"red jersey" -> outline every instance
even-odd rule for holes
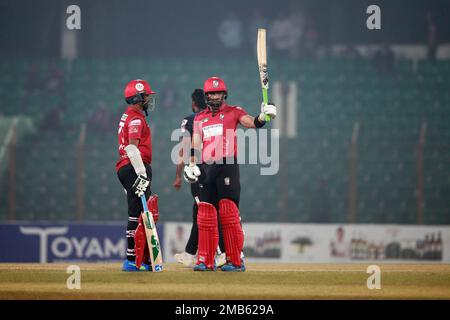
[[[119,159],[115,166],[117,171],[122,167],[130,163],[130,161],[124,149],[129,143],[129,139],[139,139],[139,143],[138,148],[141,154],[143,162],[147,164],[151,164],[152,158],[151,131],[143,114],[139,111],[135,110],[131,107],[128,107],[124,114],[123,114],[119,123],[118,137],[119,153]]]
[[[247,112],[241,107],[223,104],[215,115],[212,115],[212,111],[208,108],[200,112],[195,116],[194,123],[194,134],[198,134],[201,136],[202,144],[202,162],[208,162],[217,161],[227,157],[237,157],[237,146],[236,129],[242,116],[247,115]]]

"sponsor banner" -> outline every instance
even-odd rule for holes
[[[255,223],[247,223],[243,225],[245,234],[244,252],[249,262],[263,262],[340,263],[372,261],[382,263],[388,262],[404,263],[408,262],[421,263],[450,263],[450,226],[371,225],[301,224]],[[96,262],[117,261],[125,259],[126,248],[125,225],[121,223],[52,224],[48,223],[0,223],[0,262]],[[157,224],[158,233],[162,247],[164,262],[175,262],[174,254],[183,252],[189,237],[192,223],[172,223]]]
[[[377,225],[373,224],[344,225],[336,224],[292,224],[270,223],[243,223],[245,236],[244,253],[249,262],[281,263],[349,263],[353,262],[406,263],[411,262],[418,263],[450,263],[450,227],[446,226]],[[175,262],[174,254],[183,252],[189,237],[192,223],[170,223],[165,223],[165,240],[164,244],[165,256],[165,262]]]
[[[164,224],[164,232],[166,235],[164,238],[165,241],[160,241],[163,245],[163,256],[165,262],[174,262],[176,261],[174,257],[175,253],[181,253],[185,251],[186,244],[189,238],[191,230],[192,223],[174,223],[169,222]]]
[[[435,262],[450,262],[450,227],[444,226],[373,225],[346,225],[324,224],[288,224],[266,223],[246,223],[244,227],[245,237],[244,252],[249,262],[310,262],[315,263],[376,261],[401,263],[406,262],[420,262],[424,263]]]
[[[88,223],[80,224],[72,223],[62,224],[40,223],[6,223],[0,225],[0,262],[39,262],[43,263],[52,262],[96,262],[117,261],[125,259],[127,246],[126,235],[126,223]],[[157,226],[160,242],[164,239],[163,224]]]

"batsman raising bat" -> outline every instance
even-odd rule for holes
[[[237,161],[237,146],[236,129],[239,123],[246,128],[260,128],[265,125],[267,117],[273,119],[276,115],[276,109],[274,105],[262,103],[261,108],[261,113],[255,117],[248,115],[244,109],[238,106],[231,106],[226,103],[228,92],[225,82],[219,77],[211,77],[205,81],[203,88],[206,96],[207,108],[197,114],[194,120],[193,149],[191,151],[191,160],[184,170],[184,177],[188,182],[195,183],[202,174],[202,187],[200,191],[197,220],[199,233],[198,254],[194,271],[216,271],[215,254],[219,239],[218,232],[218,215],[223,234],[226,256],[226,264],[221,267],[221,271],[245,271],[245,265],[241,255],[244,242],[244,238],[239,209],[240,194],[239,165]],[[218,212],[213,204],[214,200],[218,201]],[[197,159],[196,154],[201,154],[201,159]],[[196,163],[202,163],[201,170]]]

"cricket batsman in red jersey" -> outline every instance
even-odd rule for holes
[[[159,214],[157,208],[157,195],[150,197],[151,193],[150,187],[152,175],[151,165],[152,157],[151,132],[146,120],[148,114],[147,110],[153,110],[155,104],[154,93],[149,85],[145,80],[137,79],[127,83],[124,93],[126,101],[129,105],[119,122],[118,141],[119,160],[116,164],[116,169],[118,177],[127,195],[128,209],[128,221],[126,234],[127,240],[127,246],[126,259],[123,264],[122,271],[151,271],[151,267],[148,260],[144,260],[148,263],[142,263],[139,268],[136,265],[136,256],[138,253],[143,255],[145,246],[145,231],[142,224],[139,220],[140,214],[143,210],[140,198],[144,193],[148,202],[148,206],[153,215],[154,221],[158,220]]]
[[[276,118],[276,107],[271,104],[262,104],[260,115],[256,117],[250,116],[242,107],[227,105],[226,100],[228,92],[225,82],[221,78],[213,77],[206,80],[204,84],[204,90],[208,108],[196,114],[194,121],[194,130],[191,153],[191,160],[184,170],[184,178],[191,183],[195,183],[203,174],[197,218],[199,234],[198,255],[194,271],[216,271],[215,254],[218,243],[218,214],[223,234],[227,263],[221,267],[221,271],[245,271],[245,265],[241,257],[244,242],[244,238],[239,209],[240,193],[239,166],[237,162],[237,146],[236,129],[239,124],[247,128],[262,128],[265,124],[265,115]],[[201,170],[197,165],[196,153],[201,150]],[[218,203],[218,213],[212,203],[215,198]]]

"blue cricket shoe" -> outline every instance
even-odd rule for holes
[[[208,268],[205,263],[202,263],[195,265],[193,269],[195,271],[216,271],[216,266],[215,264],[213,268]]]
[[[221,268],[222,271],[229,272],[243,272],[246,270],[245,265],[243,260],[241,260],[241,266],[235,266],[232,262],[228,262],[224,265]]]
[[[150,266],[146,264],[141,264],[141,268],[137,268],[136,264],[134,261],[130,261],[127,259],[126,258],[123,264],[122,271],[130,272],[141,271],[152,271],[151,266]]]

